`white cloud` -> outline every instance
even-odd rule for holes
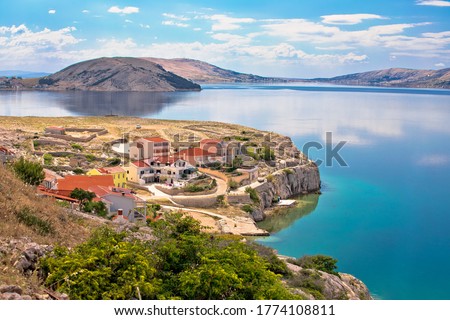
[[[437,63],[433,66],[440,68],[444,68],[446,65],[443,63]]]
[[[128,14],[139,13],[139,9],[138,7],[128,6],[121,8],[117,6],[112,6],[114,7],[110,7],[108,10],[109,13],[124,14]]]
[[[150,25],[146,24],[139,24],[140,27],[146,29],[150,29]]]
[[[450,157],[447,155],[437,154],[433,154],[435,155],[427,155],[420,158],[417,162],[418,165],[425,166],[444,166],[450,163]]]
[[[56,10],[54,9],[50,9],[48,12],[48,14],[56,14]]]
[[[371,14],[343,14],[341,15],[325,15],[320,17],[324,20],[321,21],[326,24],[345,25],[352,25],[361,23],[363,20],[372,19],[387,19],[379,15]]]
[[[3,37],[0,37],[0,61],[1,67],[9,66],[10,67],[36,66],[51,65],[55,64],[51,57],[52,54],[63,54],[64,50],[82,41],[82,39],[78,39],[71,34],[77,29],[74,27],[68,27],[57,30],[51,30],[47,28],[36,32],[29,29],[24,24],[17,26],[0,26],[0,33]],[[51,63],[47,62],[52,59]]]
[[[164,13],[161,15],[167,18],[181,21],[187,21],[191,20],[190,18],[183,16],[173,14],[169,13]]]
[[[123,22],[128,23],[133,23],[133,21],[128,19],[124,19],[126,20]]]
[[[162,25],[171,26],[173,26],[185,28],[189,27],[189,24],[184,23],[171,20],[165,20],[167,21],[162,21]]]
[[[84,9],[86,10],[82,10],[82,13],[85,14],[87,14],[91,11]]]
[[[204,17],[210,20],[214,21],[212,28],[213,31],[223,31],[236,30],[241,28],[241,24],[245,24],[252,23],[256,22],[256,20],[252,18],[234,18],[226,15],[220,14],[216,14],[214,15]]]
[[[197,27],[192,30],[196,31],[200,31],[203,29],[201,28]]]
[[[450,1],[432,0],[420,0],[415,3],[418,5],[432,6],[445,7],[450,7]]]

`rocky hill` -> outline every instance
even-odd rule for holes
[[[167,70],[197,83],[259,83],[286,82],[286,79],[271,77],[263,77],[251,74],[247,74],[221,68],[216,66],[202,61],[190,59],[173,59],[151,58],[142,58],[144,59],[158,64]]]
[[[70,66],[58,72],[40,79],[39,84],[39,89],[56,90],[76,90],[99,91],[190,91],[201,90],[200,86],[171,72],[166,71],[164,68],[157,64],[147,60],[135,58],[119,58],[102,58],[81,62]]]
[[[378,86],[391,87],[427,88],[435,88],[450,89],[450,68],[435,70],[421,70],[397,68],[393,68],[389,69],[381,70],[345,75],[331,78],[324,78],[312,79],[313,81],[324,82],[342,85]]]

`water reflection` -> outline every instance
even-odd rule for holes
[[[14,116],[84,116],[109,115],[149,117],[159,113],[168,106],[176,104],[182,99],[183,95],[189,93],[133,92],[49,92],[30,91],[26,92],[18,91],[5,91],[0,93],[0,99],[1,103],[0,114]]]
[[[271,234],[276,233],[288,227],[292,224],[297,220],[306,216],[313,212],[316,208],[319,200],[319,194],[310,194],[308,195],[302,195],[296,199],[298,203],[295,207],[283,209],[281,208],[277,210],[276,214],[269,216],[263,221],[258,223],[258,227],[259,227],[270,232]]]

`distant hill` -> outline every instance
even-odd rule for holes
[[[39,72],[24,71],[18,70],[3,70],[5,71],[0,71],[0,77],[20,77],[25,79],[28,78],[38,78],[46,76],[50,74],[51,73]]]
[[[381,70],[345,75],[331,78],[324,78],[310,79],[314,81],[345,85],[375,86],[396,87],[423,88],[435,88],[450,89],[450,68],[435,70],[421,70],[398,68],[393,68],[389,69]]]
[[[286,82],[286,79],[273,77],[263,77],[251,74],[247,74],[221,68],[216,66],[202,61],[190,59],[173,59],[151,58],[141,58],[158,64],[165,69],[178,75],[188,79],[197,83],[241,83]]]
[[[147,60],[136,58],[130,58],[119,57],[115,58],[102,58],[81,62],[70,66],[54,74],[44,77],[39,80],[39,85],[41,89],[54,90],[76,90],[99,91],[180,91],[201,90],[200,86],[192,82],[173,73],[167,71],[159,65]]]

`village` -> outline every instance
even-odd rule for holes
[[[149,220],[159,220],[166,211],[178,210],[192,215],[211,231],[244,235],[267,235],[266,231],[259,229],[252,214],[261,204],[255,189],[271,179],[271,174],[278,170],[286,170],[306,160],[289,140],[273,140],[270,134],[253,131],[228,132],[224,136],[212,131],[206,137],[204,128],[168,135],[166,131],[152,132],[148,135],[145,127],[137,123],[131,131],[118,136],[99,126],[92,127],[46,126],[42,132],[29,133],[23,130],[16,130],[16,144],[9,141],[7,146],[0,147],[0,162],[5,163],[21,157],[29,158],[41,163],[44,168],[45,177],[36,191],[41,197],[49,197],[71,210],[83,211],[109,219],[116,223],[145,223]],[[282,200],[276,195],[272,201],[278,205],[293,205],[293,200]],[[75,194],[81,191],[88,194],[89,206]]]

